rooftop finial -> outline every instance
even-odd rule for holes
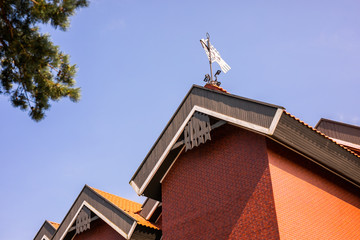
[[[219,53],[210,43],[210,37],[209,33],[206,33],[206,39],[201,39],[200,42],[205,51],[207,55],[209,60],[210,70],[210,75],[208,74],[205,75],[204,81],[208,83],[208,84],[220,86],[221,82],[217,81],[217,76],[222,72],[219,70],[214,74],[215,80],[213,78],[212,68],[212,64],[215,60],[218,63],[222,71],[225,73],[231,69],[229,65],[222,59]]]

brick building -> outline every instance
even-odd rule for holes
[[[149,197],[143,205],[137,205],[136,210],[127,211],[120,207],[132,220],[118,228],[122,229],[121,239],[234,239],[360,239],[360,136],[360,128],[358,127],[321,118],[315,129],[288,113],[283,107],[252,100],[229,94],[222,88],[212,85],[206,85],[205,87],[193,86],[129,182],[137,194]],[[90,217],[103,216],[101,224],[90,223],[91,227],[78,234],[74,239],[95,239],[88,237],[101,227],[114,229],[122,221],[109,218],[117,208],[106,208],[100,203],[93,209],[89,207],[101,200],[114,201],[106,194],[86,186],[56,232],[48,239],[72,239],[70,229],[76,230],[76,220],[81,210],[80,197],[85,190],[95,196],[102,197],[88,206]],[[38,234],[43,231],[50,223],[44,223]]]
[[[47,240],[51,239],[72,240],[99,240],[101,239],[114,240],[135,239],[136,240],[156,240],[161,238],[161,230],[157,225],[145,220],[140,214],[143,205],[85,185],[83,189],[60,224],[48,221],[44,223],[33,240]]]

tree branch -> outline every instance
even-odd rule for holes
[[[5,21],[10,30],[11,37],[13,38],[13,28],[9,20],[7,19],[5,11],[3,6],[4,4],[4,0],[2,0],[0,1],[1,15],[2,19]]]

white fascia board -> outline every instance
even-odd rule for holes
[[[284,110],[279,108],[278,108],[273,119],[269,129],[269,133],[267,134],[272,135],[273,135],[274,132],[279,122],[283,112],[284,112]]]
[[[46,235],[42,235],[44,236],[40,239],[43,240],[50,240]]]
[[[63,240],[76,219],[76,218],[83,207],[84,206],[85,206],[91,210],[93,212],[100,218],[116,231],[122,236],[126,239],[130,239],[133,232],[136,226],[137,222],[135,220],[134,222],[131,229],[130,229],[129,233],[126,233],[116,225],[113,223],[102,214],[98,211],[86,201],[83,201],[83,202],[77,211],[70,223],[67,227],[63,234],[60,238],[60,240]]]
[[[139,188],[136,183],[132,180],[131,179],[130,184],[131,186],[139,196],[142,194],[139,194],[140,189]]]
[[[359,149],[360,151],[360,145],[349,142],[342,140],[330,137],[333,140],[339,144],[344,145],[346,148],[347,146],[352,148]]]
[[[131,239],[131,237],[133,233],[134,232],[137,225],[137,221],[133,221],[135,222],[133,223],[131,228],[128,234],[128,238],[125,239]]]
[[[171,141],[161,156],[159,160],[156,164],[151,172],[145,181],[140,189],[134,189],[137,193],[140,196],[144,191],[147,186],[165,159],[172,147],[176,142],[179,137],[183,131],[187,123],[190,119],[196,110],[195,109],[196,106],[194,106],[180,127]]]
[[[275,130],[281,116],[283,109],[277,109],[275,115],[271,124],[270,128],[266,128],[249,122],[231,117],[202,107],[195,105],[192,109],[188,115],[163,153],[150,173],[140,188],[132,181],[130,183],[131,185],[139,196],[142,195],[145,189],[148,185],[153,177],[160,167],[168,154],[182,133],[186,125],[190,119],[193,115],[195,111],[197,111],[233,124],[239,126],[247,128],[266,135],[272,135]]]
[[[149,213],[146,217],[146,220],[149,220],[150,219],[152,215],[155,211],[159,205],[160,203],[158,200],[154,205],[150,212]]]
[[[165,178],[172,167],[175,163],[178,158],[185,148],[185,145],[183,145],[181,150],[180,150],[178,154],[171,165],[170,166],[167,170],[166,172],[160,181],[161,184]]]

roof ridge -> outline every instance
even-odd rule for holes
[[[228,91],[221,87],[215,84],[213,84],[207,83],[204,87],[209,89],[222,91],[222,92],[226,93],[230,93]]]
[[[98,191],[103,193],[111,195],[117,198],[119,198],[128,202],[135,203],[135,204],[139,204],[140,206],[143,204],[134,201],[132,200],[127,199],[111,193],[105,191],[89,186],[90,188],[98,192]],[[123,210],[126,211],[128,210]]]
[[[46,220],[50,223],[55,224],[59,224],[59,223],[48,220]]]
[[[46,220],[48,223],[56,229],[58,228],[60,224],[59,223],[48,220]]]
[[[317,125],[323,121],[324,122],[329,122],[335,124],[341,125],[347,127],[354,128],[358,130],[360,130],[360,126],[348,123],[338,121],[330,119],[325,118],[321,118],[318,123]]]
[[[284,109],[284,113],[296,120],[305,126],[307,126],[307,127],[321,135],[327,139],[331,140],[334,143],[351,153],[357,157],[360,158],[360,155],[359,155],[347,147],[341,144],[340,144],[334,140],[330,137],[316,129],[303,121],[291,114],[285,110]]]
[[[137,223],[141,225],[159,230],[160,228],[158,227],[154,224],[144,218],[139,214],[138,214],[141,209],[142,204],[139,203],[107,192],[94,188],[89,186],[89,188],[96,192],[98,194],[103,198],[105,199],[115,206],[123,211],[135,220],[137,221]],[[118,202],[114,201],[115,200],[110,198],[115,198],[119,200],[128,204],[138,205],[135,207],[139,209],[138,210],[134,208],[132,210],[132,208],[128,206],[128,210],[126,207],[124,208],[120,206]]]

